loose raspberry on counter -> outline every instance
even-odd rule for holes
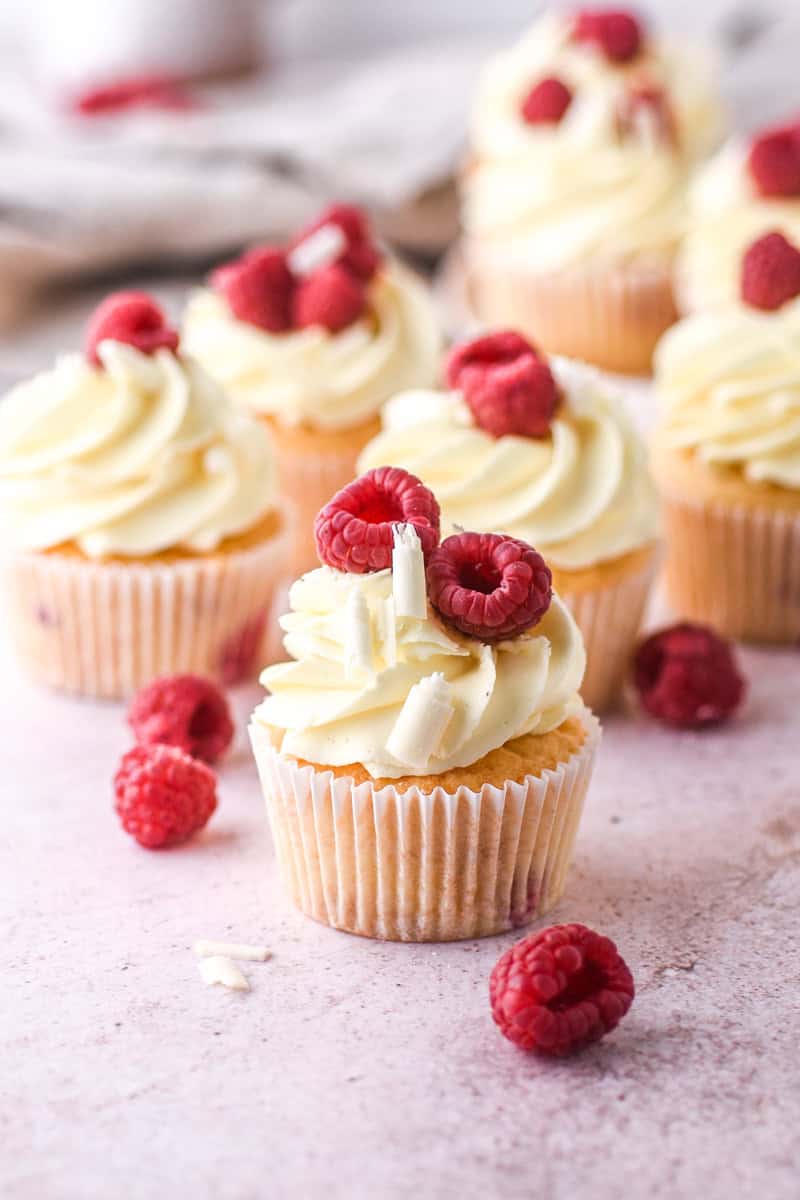
[[[643,31],[639,21],[632,13],[626,10],[588,10],[580,10],[575,17],[572,34],[575,41],[594,43],[600,48],[608,60],[619,63],[628,62],[638,56],[643,44]]]
[[[211,276],[212,287],[224,296],[231,310],[238,319],[272,333],[287,332],[292,326],[292,304],[295,282],[287,264],[285,252],[277,247],[266,245],[252,249],[236,260],[217,268]]]
[[[137,107],[147,107],[178,111],[189,111],[198,107],[198,102],[180,79],[164,75],[141,75],[122,79],[90,88],[74,96],[70,105],[73,111],[83,116],[94,116],[111,114]]]
[[[102,366],[97,350],[101,342],[108,340],[129,344],[145,354],[152,354],[161,348],[176,352],[179,344],[179,333],[168,324],[166,316],[150,295],[137,291],[121,291],[110,294],[95,309],[88,322],[85,343],[86,359],[94,366]]]
[[[746,684],[739,672],[729,643],[706,626],[683,622],[660,631],[643,640],[636,653],[633,670],[634,683],[646,711],[666,724],[683,729],[699,729],[726,719],[735,711],[744,697]]]
[[[635,988],[631,973],[612,941],[580,924],[556,925],[530,935],[511,947],[500,957],[491,974],[489,988],[492,1016],[504,1036],[524,1049],[551,1056],[565,1056],[601,1038],[614,1029],[629,1010],[634,998]]]
[[[382,256],[374,242],[368,219],[363,210],[355,205],[339,203],[328,206],[310,225],[304,228],[289,244],[290,251],[326,225],[337,225],[345,236],[347,245],[338,262],[366,283],[372,278],[381,262]]]
[[[767,130],[752,141],[747,161],[749,170],[759,192],[764,196],[800,196],[800,122]]]
[[[415,476],[400,468],[385,466],[370,470],[339,491],[316,517],[314,531],[319,558],[323,563],[341,571],[358,574],[375,572],[392,567],[393,524],[405,523],[413,525],[420,539],[423,554],[427,558],[438,544],[440,532],[440,508],[432,492]]]
[[[558,77],[548,77],[541,80],[531,88],[520,107],[520,112],[524,120],[530,124],[556,124],[560,122],[572,102],[572,90]]]
[[[367,301],[363,282],[341,263],[335,263],[321,268],[300,282],[295,291],[292,308],[293,325],[298,329],[316,325],[322,326],[332,333],[340,332],[360,317],[365,310]]]
[[[752,243],[743,256],[741,274],[741,297],[747,304],[763,310],[774,311],[800,294],[800,251],[779,232],[773,231],[762,236]]]
[[[115,807],[124,829],[143,846],[150,849],[167,847],[183,842],[205,825],[217,806],[215,774],[208,766],[173,746],[156,744],[136,746],[124,755],[114,778]]]
[[[460,389],[478,425],[496,438],[509,435],[533,437],[547,437],[559,398],[558,389],[549,365],[526,339],[514,331],[497,331],[455,347],[446,362],[446,379],[450,387]]]
[[[552,573],[539,553],[523,541],[494,533],[465,532],[448,537],[431,555],[427,569],[429,601],[445,622],[471,637],[490,642],[514,638],[537,624],[549,609],[552,595]]]
[[[228,703],[223,693],[213,681],[196,675],[185,674],[156,679],[136,694],[128,708],[128,721],[139,744],[165,744],[175,746],[188,754],[210,763],[220,758],[230,746],[235,731]]]

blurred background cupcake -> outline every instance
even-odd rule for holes
[[[235,682],[247,677],[262,659],[271,592],[283,572],[287,543],[268,437],[261,424],[234,409],[216,382],[180,350],[178,336],[156,304],[142,292],[111,295],[90,321],[84,354],[71,354],[17,387],[0,403],[0,510],[4,544],[4,579],[13,642],[26,667],[37,681],[92,696],[124,697],[157,675],[191,671]]]
[[[437,315],[427,289],[420,279],[377,246],[364,212],[351,205],[333,205],[284,247],[260,246],[214,272],[210,287],[191,296],[184,321],[186,346],[224,386],[236,404],[266,421],[276,450],[282,492],[292,506],[294,518],[292,573],[296,575],[316,564],[312,520],[331,494],[352,478],[358,453],[379,428],[378,415],[381,404],[398,389],[434,383],[441,346]]]
[[[709,61],[693,49],[656,38],[642,21],[629,12],[590,9],[542,16],[516,46],[493,59],[484,71],[474,103],[470,152],[461,180],[465,268],[470,299],[478,316],[489,323],[509,325],[537,338],[546,350],[584,359],[614,371],[643,372],[649,368],[654,343],[675,318],[672,272],[674,256],[685,222],[685,196],[690,167],[710,149],[721,130],[722,118]]]
[[[666,580],[669,599],[678,614],[709,623],[730,637],[790,643],[800,638],[800,249],[775,231],[756,240],[745,252],[739,267],[740,298],[686,318],[667,333],[656,352],[656,384],[664,409],[653,447],[653,468],[662,498],[667,545]]]
[[[545,360],[521,335],[508,331],[491,334],[456,347],[449,359],[446,372],[450,392],[413,391],[398,395],[383,410],[384,431],[366,447],[358,462],[361,470],[390,462],[408,469],[433,489],[441,505],[444,526],[510,534],[538,547],[552,569],[555,587],[576,619],[586,645],[587,666],[581,690],[585,702],[598,711],[608,708],[618,696],[657,565],[658,519],[655,492],[648,473],[644,446],[626,416],[622,402],[594,369],[563,359]]]

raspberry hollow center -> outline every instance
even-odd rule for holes
[[[593,998],[601,991],[607,988],[609,982],[605,972],[599,965],[591,961],[586,961],[570,978],[567,984],[559,993],[546,1003],[546,1007],[554,1012],[563,1012],[584,1001]]]
[[[368,524],[377,524],[402,522],[404,518],[402,507],[392,495],[376,491],[374,494],[364,498],[363,503],[353,507],[353,514]]]
[[[489,595],[502,585],[503,579],[502,573],[492,564],[484,561],[462,564],[458,574],[459,583],[465,588],[485,595]]]

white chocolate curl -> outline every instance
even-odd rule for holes
[[[385,667],[395,666],[397,662],[397,635],[396,618],[394,598],[390,596],[383,601],[379,611],[380,633]]]
[[[321,227],[298,244],[287,257],[287,262],[292,273],[298,276],[306,276],[338,259],[347,246],[346,237],[339,226],[331,223]]]
[[[199,973],[207,986],[218,984],[234,990],[249,990],[249,983],[239,967],[230,958],[219,955],[203,958],[198,964]]]
[[[427,617],[427,597],[424,560],[420,540],[416,530],[412,524],[399,523],[393,526],[393,537],[394,541],[392,560],[394,605],[396,617],[411,617],[423,620]]]
[[[369,609],[365,597],[358,589],[353,589],[347,599],[345,611],[345,667],[347,678],[357,676],[361,671],[373,671],[373,642]]]
[[[420,768],[425,767],[438,748],[455,708],[450,687],[442,673],[437,672],[425,677],[411,688],[386,743],[386,750],[399,761]]]

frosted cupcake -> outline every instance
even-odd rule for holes
[[[687,313],[730,303],[738,299],[740,290],[740,263],[745,250],[764,233],[777,231],[800,245],[800,122],[766,130],[749,141],[738,138],[726,145],[701,171],[691,189],[689,230],[681,251],[678,270],[679,306]]]
[[[630,13],[587,10],[572,15],[551,13],[540,18],[516,46],[493,59],[486,68],[477,95],[471,129],[471,156],[462,180],[464,248],[471,302],[482,320],[493,325],[509,325],[537,338],[546,350],[590,361],[611,371],[648,371],[655,342],[676,317],[672,283],[673,261],[685,224],[686,184],[692,164],[710,148],[721,122],[706,60],[682,46],[674,47],[650,36]]]
[[[781,642],[800,640],[800,250],[776,232],[758,239],[744,256],[741,271],[741,300],[684,319],[665,337],[656,354],[656,383],[665,411],[654,441],[653,468],[662,497],[667,548],[666,582],[670,599],[679,614],[709,623],[730,637]]]
[[[336,205],[327,210],[286,248],[260,247],[214,273],[211,289],[200,291],[189,302],[184,335],[187,348],[222,382],[236,403],[267,421],[276,448],[281,489],[296,511],[292,567],[297,572],[317,563],[312,534],[314,516],[332,493],[353,477],[357,455],[378,427],[378,408],[397,388],[426,385],[434,381],[441,341],[431,300],[425,286],[408,270],[378,250],[363,214],[352,206]]]
[[[576,619],[586,645],[588,664],[581,695],[598,712],[612,704],[619,693],[657,563],[657,505],[642,446],[617,396],[593,369],[558,358],[549,364],[524,338],[513,332],[497,332],[455,348],[446,369],[450,392],[414,391],[398,395],[383,409],[383,432],[366,447],[358,463],[361,470],[390,461],[417,474],[438,496],[445,525],[503,532],[536,545],[549,562],[559,594]]]
[[[16,387],[0,405],[0,519],[5,543],[4,566],[11,635],[29,672],[40,682],[92,696],[122,697],[159,674],[186,671],[215,675],[232,682],[251,673],[260,659],[267,608],[273,585],[284,569],[286,546],[268,438],[261,424],[234,410],[217,384],[179,347],[178,335],[149,296],[134,292],[112,295],[96,310],[89,327],[85,354],[66,355],[51,369]]]
[[[512,538],[464,533],[439,543],[439,508],[431,493],[405,471],[387,467],[363,476],[334,497],[317,518],[316,533],[323,566],[293,584],[290,612],[283,620],[291,662],[267,669],[261,679],[271,694],[253,714],[251,732],[283,878],[293,899],[308,915],[335,927],[368,936],[409,941],[450,940],[496,933],[528,922],[555,903],[563,888],[600,729],[577,695],[585,659],[580,634],[566,607],[551,590],[550,572],[535,549]]]

